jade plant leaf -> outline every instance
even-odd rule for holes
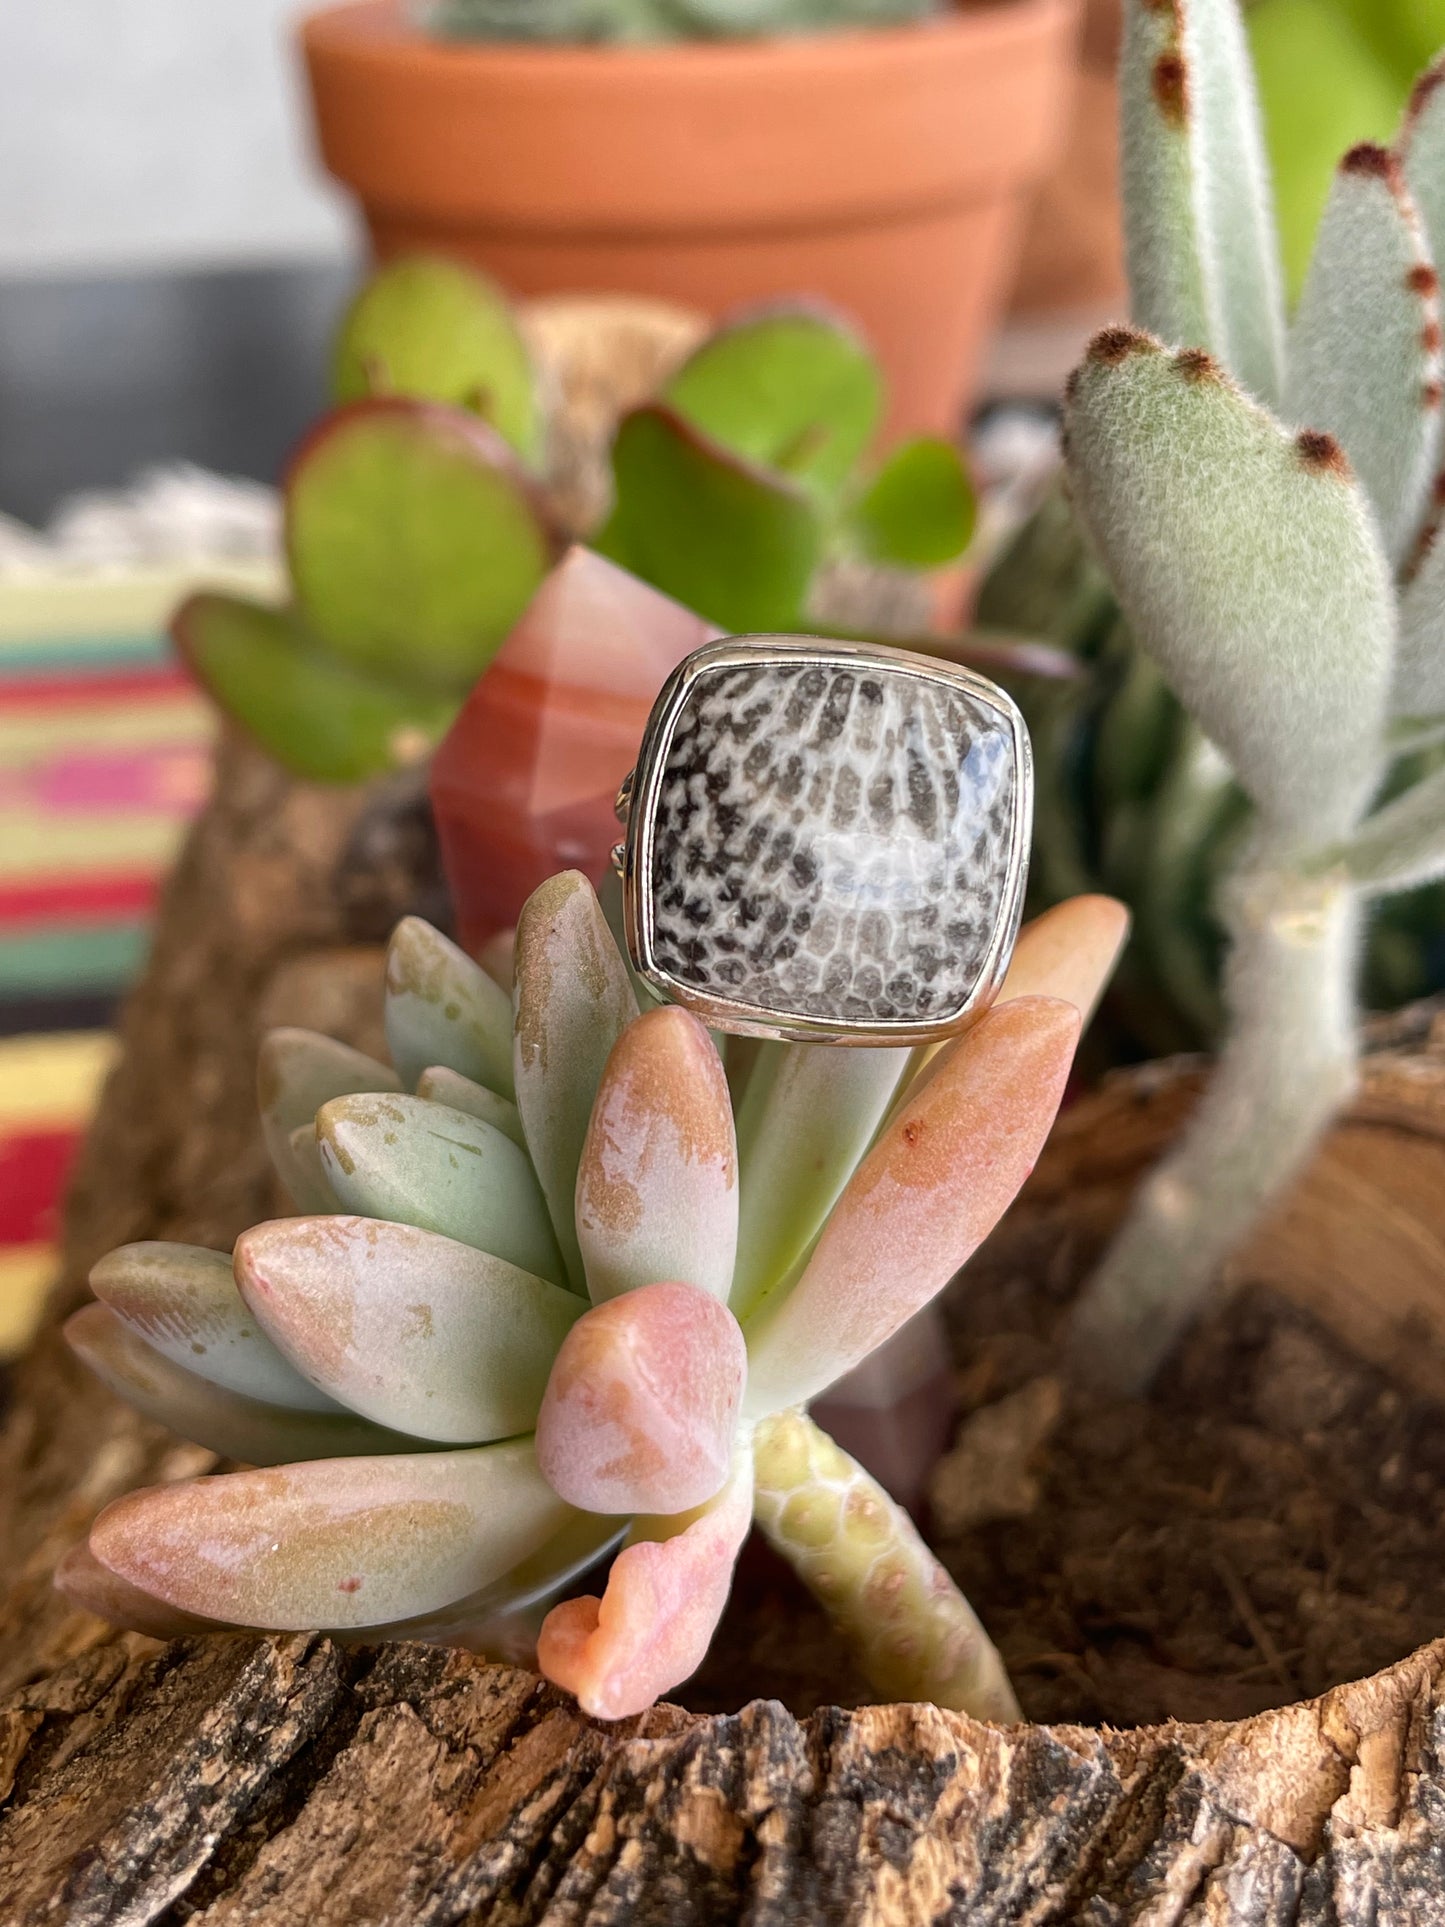
[[[839,491],[873,438],[882,413],[884,389],[881,373],[865,341],[845,320],[820,308],[782,306],[746,314],[719,328],[688,358],[663,388],[660,399],[707,438],[750,464],[783,472],[826,495]]]
[[[1263,402],[1277,404],[1284,383],[1284,311],[1272,200],[1252,67],[1236,0],[1126,0],[1124,45],[1121,63],[1121,147],[1126,243],[1134,319],[1170,344],[1207,347]]]
[[[677,1279],[726,1301],[731,1286],[738,1225],[737,1156],[730,1096],[721,1061],[705,1027],[681,1008],[670,1006],[649,1011],[626,1029],[610,1054],[597,1092],[577,1174],[575,1217],[589,1292],[595,1304],[661,1279]]]
[[[1380,779],[1396,623],[1394,587],[1368,502],[1336,441],[1314,430],[1293,436],[1236,388],[1208,355],[1190,349],[1173,356],[1144,334],[1117,327],[1097,336],[1071,383],[1066,415],[1067,457],[1077,505],[1102,553],[1136,633],[1270,823],[1285,832],[1318,841],[1350,828]]]
[[[301,1410],[253,1398],[231,1391],[179,1366],[135,1334],[106,1304],[91,1304],[71,1316],[64,1329],[67,1342],[95,1375],[144,1415],[186,1439],[228,1458],[268,1466],[295,1460],[327,1459],[340,1455],[415,1452],[419,1441],[384,1429],[351,1414]]]
[[[477,413],[526,459],[534,462],[540,453],[542,426],[535,373],[510,305],[499,287],[476,267],[442,256],[414,255],[383,266],[360,291],[343,320],[333,352],[333,393],[342,404],[378,395],[397,395],[445,403]]]
[[[187,665],[221,708],[239,722],[269,753],[298,775],[317,782],[348,783],[418,762],[447,729],[456,711],[453,699],[389,684],[325,653],[294,613],[222,594],[200,593],[185,600],[172,619],[172,635]]]
[[[519,1112],[515,1104],[487,1088],[445,1066],[432,1066],[425,1070],[417,1081],[417,1096],[448,1106],[486,1122],[501,1131],[525,1150],[526,1143]]]
[[[500,1130],[464,1113],[405,1094],[345,1096],[325,1105],[317,1117],[317,1132],[326,1175],[345,1211],[433,1231],[493,1255],[553,1283],[564,1275],[542,1195],[526,1154]]]
[[[1299,426],[1326,431],[1338,439],[1376,509],[1387,555],[1398,566],[1414,546],[1436,464],[1440,438],[1441,366],[1438,280],[1398,161],[1382,147],[1360,146],[1344,157],[1327,204],[1290,337],[1285,415]]]
[[[969,546],[976,518],[976,497],[960,452],[943,439],[923,437],[904,443],[891,453],[850,511],[848,529],[865,554],[880,564],[909,569],[933,569],[955,561]]]
[[[537,1461],[552,1487],[571,1504],[601,1514],[678,1513],[711,1500],[727,1481],[747,1367],[746,1345],[735,1317],[717,1297],[683,1282],[658,1281],[591,1308],[570,1328],[559,1349],[536,1423]]]
[[[453,1443],[478,1443],[531,1430],[557,1350],[582,1308],[577,1295],[477,1249],[414,1227],[343,1215],[268,1222],[242,1235],[236,1247],[236,1278],[249,1308],[277,1346],[345,1406],[380,1424],[423,1438]]]
[[[621,423],[612,452],[616,495],[613,513],[593,545],[604,555],[732,634],[795,628],[824,548],[824,519],[801,484],[732,455],[669,407],[651,406],[633,411]]]
[[[257,1087],[259,1112],[266,1149],[294,1202],[303,1209],[331,1209],[335,1202],[328,1188],[318,1189],[315,1151],[296,1141],[299,1132],[312,1134],[317,1111],[333,1098],[360,1093],[400,1091],[400,1080],[390,1067],[324,1034],[295,1027],[277,1027],[264,1036],[258,1056]]]
[[[558,542],[512,452],[496,432],[471,415],[436,404],[398,398],[351,404],[325,418],[300,447],[285,478],[286,545],[295,591],[305,619],[330,652],[364,673],[405,677],[419,688],[460,696],[481,673],[522,613],[558,554]]]
[[[238,1290],[230,1254],[184,1244],[140,1242],[113,1250],[92,1269],[89,1280],[97,1298],[153,1350],[191,1373],[250,1398],[303,1410],[337,1412],[337,1403],[301,1374],[272,1344]]]
[[[1030,997],[995,1007],[948,1047],[937,1070],[895,1115],[844,1191],[796,1285],[746,1322],[751,1362],[747,1406],[755,1416],[807,1402],[867,1357],[938,1293],[993,1228],[1021,1187],[1045,1142],[1063,1093],[1080,1029],[1079,1011],[1064,1002]]]
[[[746,1456],[717,1497],[694,1512],[638,1519],[611,1569],[603,1599],[585,1596],[563,1602],[546,1617],[538,1644],[538,1662],[548,1678],[575,1696],[584,1711],[599,1719],[620,1719],[642,1712],[696,1671],[704,1659],[731,1589],[733,1567],[752,1523],[752,1465]]]
[[[512,1010],[509,995],[459,947],[419,917],[406,917],[395,929],[388,950],[386,971],[385,1026],[388,1049],[402,1080],[411,1087],[430,1066],[444,1066],[509,1100],[514,1093],[512,1058]]]
[[[89,1546],[102,1565],[155,1599],[212,1620],[284,1629],[376,1626],[434,1611],[499,1579],[561,1528],[568,1512],[539,1476],[530,1438],[462,1451],[335,1459],[156,1487],[127,1495],[105,1508],[92,1530]]]
[[[514,996],[514,1068],[516,1097],[530,1153],[574,1289],[585,1292],[585,1274],[577,1236],[575,1205],[578,1171],[596,1093],[612,1049],[638,1011],[628,971],[588,880],[571,870],[548,880],[526,901],[518,927],[518,968]]]

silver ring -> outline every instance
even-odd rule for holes
[[[623,882],[626,939],[635,971],[658,992],[721,1031],[790,1041],[879,1046],[930,1043],[966,1028],[992,1003],[1009,964],[1022,910],[1032,814],[1032,756],[1025,723],[1008,694],[978,674],[896,650],[810,638],[750,636],[709,643],[688,656],[665,684],[648,719],[636,767],[617,797],[627,839],[614,854]]]

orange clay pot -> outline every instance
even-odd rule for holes
[[[867,330],[891,377],[894,431],[952,431],[968,404],[986,340],[1006,303],[1031,193],[1055,159],[1067,130],[1080,0],[996,0],[914,26],[800,38],[630,47],[433,42],[385,0],[363,0],[314,15],[300,29],[325,165],[360,198],[378,257],[435,247],[472,259],[521,295],[615,291],[670,300],[711,313],[776,295],[820,295],[850,312]]]

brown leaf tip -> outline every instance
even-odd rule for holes
[[[1442,384],[1438,381],[1432,381],[1425,384],[1422,393],[1423,404],[1427,411],[1432,412],[1440,408],[1442,401]]]
[[[1090,342],[1086,358],[1089,363],[1115,368],[1135,354],[1152,350],[1155,345],[1150,335],[1128,325],[1120,324],[1102,329]]]
[[[1437,319],[1431,318],[1422,329],[1420,338],[1421,346],[1427,356],[1434,357],[1440,354],[1445,341],[1445,332],[1442,332],[1442,323]]]
[[[1314,473],[1330,473],[1342,479],[1350,479],[1352,472],[1348,459],[1339,442],[1330,434],[1320,431],[1307,429],[1298,434],[1295,444],[1300,460],[1307,469]]]
[[[1412,267],[1407,276],[1407,286],[1414,293],[1424,299],[1429,299],[1439,294],[1440,283],[1438,274],[1432,265],[1424,261]]]
[[[1182,54],[1171,50],[1160,55],[1154,65],[1151,78],[1151,87],[1156,104],[1166,122],[1177,128],[1185,125],[1189,116],[1189,81],[1188,66]]]
[[[1224,373],[1218,361],[1207,351],[1201,348],[1187,348],[1179,351],[1174,358],[1174,366],[1186,380],[1195,383],[1224,380]]]
[[[1375,143],[1361,143],[1350,149],[1340,162],[1340,172],[1347,175],[1384,180],[1397,191],[1402,185],[1401,171],[1397,159],[1389,150]]]
[[[1424,73],[1416,83],[1412,92],[1405,118],[1407,127],[1413,128],[1434,95],[1445,83],[1445,62],[1439,62]]]

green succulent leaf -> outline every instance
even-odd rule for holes
[[[223,1623],[293,1630],[375,1626],[435,1612],[496,1582],[554,1537],[573,1516],[541,1478],[529,1438],[466,1450],[351,1459],[174,1483],[126,1495],[102,1512],[91,1532],[90,1551],[107,1569],[167,1605]]]
[[[1441,57],[1422,77],[1414,91],[1398,142],[1409,190],[1419,210],[1427,234],[1431,255],[1437,265],[1445,261],[1445,57]]]
[[[611,517],[594,544],[598,551],[708,620],[735,634],[796,628],[824,548],[824,520],[805,488],[785,476],[747,463],[692,427],[672,408],[653,406],[635,410],[622,421],[613,450],[615,502]]]
[[[184,1244],[141,1242],[113,1250],[91,1270],[92,1291],[130,1330],[163,1358],[218,1386],[256,1400],[307,1411],[337,1412],[337,1403],[296,1370],[264,1334],[237,1287],[230,1254]]]
[[[286,481],[286,544],[295,590],[306,621],[332,654],[370,675],[405,679],[418,689],[460,695],[481,674],[543,580],[557,553],[557,541],[511,451],[496,432],[472,415],[434,403],[389,399],[354,403],[329,415],[301,446]]]
[[[517,1106],[495,1092],[444,1066],[433,1066],[424,1071],[417,1082],[417,1095],[425,1100],[446,1105],[486,1122],[502,1132],[525,1150],[526,1140]]]
[[[410,1086],[431,1066],[444,1066],[508,1099],[513,1095],[511,1000],[505,991],[458,946],[420,918],[407,917],[395,928],[387,954],[385,1024],[389,1053],[404,1083]]]
[[[1276,406],[1283,388],[1284,346],[1283,298],[1270,186],[1253,75],[1237,0],[1126,0],[1124,42],[1120,72],[1123,190],[1126,243],[1134,320],[1171,344],[1207,347],[1257,398]]]
[[[180,1436],[224,1457],[262,1466],[363,1454],[416,1452],[419,1441],[383,1429],[349,1413],[304,1411],[244,1396],[185,1369],[144,1341],[105,1304],[92,1304],[75,1313],[64,1327],[67,1342],[94,1374],[141,1413]]]
[[[901,445],[889,457],[850,512],[849,525],[853,537],[868,556],[881,564],[912,569],[932,569],[957,560],[970,545],[976,518],[976,500],[969,474],[959,451],[941,438],[920,438]]]
[[[453,698],[396,686],[361,672],[325,653],[294,613],[222,594],[200,593],[185,600],[172,620],[172,634],[185,661],[219,707],[241,724],[277,761],[300,777],[319,782],[350,783],[417,762],[444,733],[456,712]]]
[[[317,1184],[318,1170],[314,1150],[295,1146],[297,1133],[310,1133],[313,1146],[315,1114],[331,1099],[358,1093],[400,1091],[400,1080],[389,1066],[324,1034],[294,1027],[277,1027],[264,1036],[258,1056],[257,1093],[261,1124],[268,1154],[294,1202],[303,1210],[328,1210],[335,1203],[328,1186]]]
[[[528,461],[538,459],[543,431],[535,374],[510,305],[499,287],[478,269],[450,258],[417,254],[394,261],[376,272],[355,298],[342,323],[333,356],[333,394],[340,404],[380,395],[397,395],[445,403],[477,413]]]
[[[509,1137],[482,1120],[411,1095],[342,1097],[322,1107],[316,1128],[326,1175],[345,1211],[429,1230],[485,1251],[549,1282],[561,1283],[564,1273],[536,1177],[526,1156]]]
[[[826,495],[838,493],[874,436],[884,405],[884,380],[867,344],[848,323],[820,308],[780,307],[741,317],[712,333],[663,388],[660,399],[703,435],[745,462],[784,473]]]
[[[1066,429],[1075,500],[1100,549],[1134,629],[1202,728],[1226,754],[1253,801],[1277,830],[1313,845],[1350,829],[1378,783],[1384,758],[1384,727],[1395,635],[1395,592],[1371,511],[1337,444],[1319,433],[1293,437],[1231,384],[1208,357],[1191,350],[1172,356],[1148,336],[1113,328],[1098,337],[1070,385]]]
[[[1299,425],[1328,432],[1341,443],[1375,508],[1387,554],[1396,566],[1410,553],[1418,535],[1438,454],[1440,429],[1440,317],[1436,277],[1399,163],[1381,147],[1362,146],[1345,156],[1328,201],[1290,339],[1285,415]]]
[[[336,1208],[338,1201],[326,1175],[314,1122],[299,1126],[289,1134],[289,1151],[294,1176],[285,1185],[292,1202],[299,1210],[313,1212],[329,1211]]]
[[[375,1422],[417,1437],[452,1443],[479,1443],[532,1430],[556,1351],[583,1307],[577,1295],[472,1247],[414,1227],[343,1215],[269,1222],[243,1234],[236,1247],[236,1278],[248,1307],[275,1345],[342,1404]]]

